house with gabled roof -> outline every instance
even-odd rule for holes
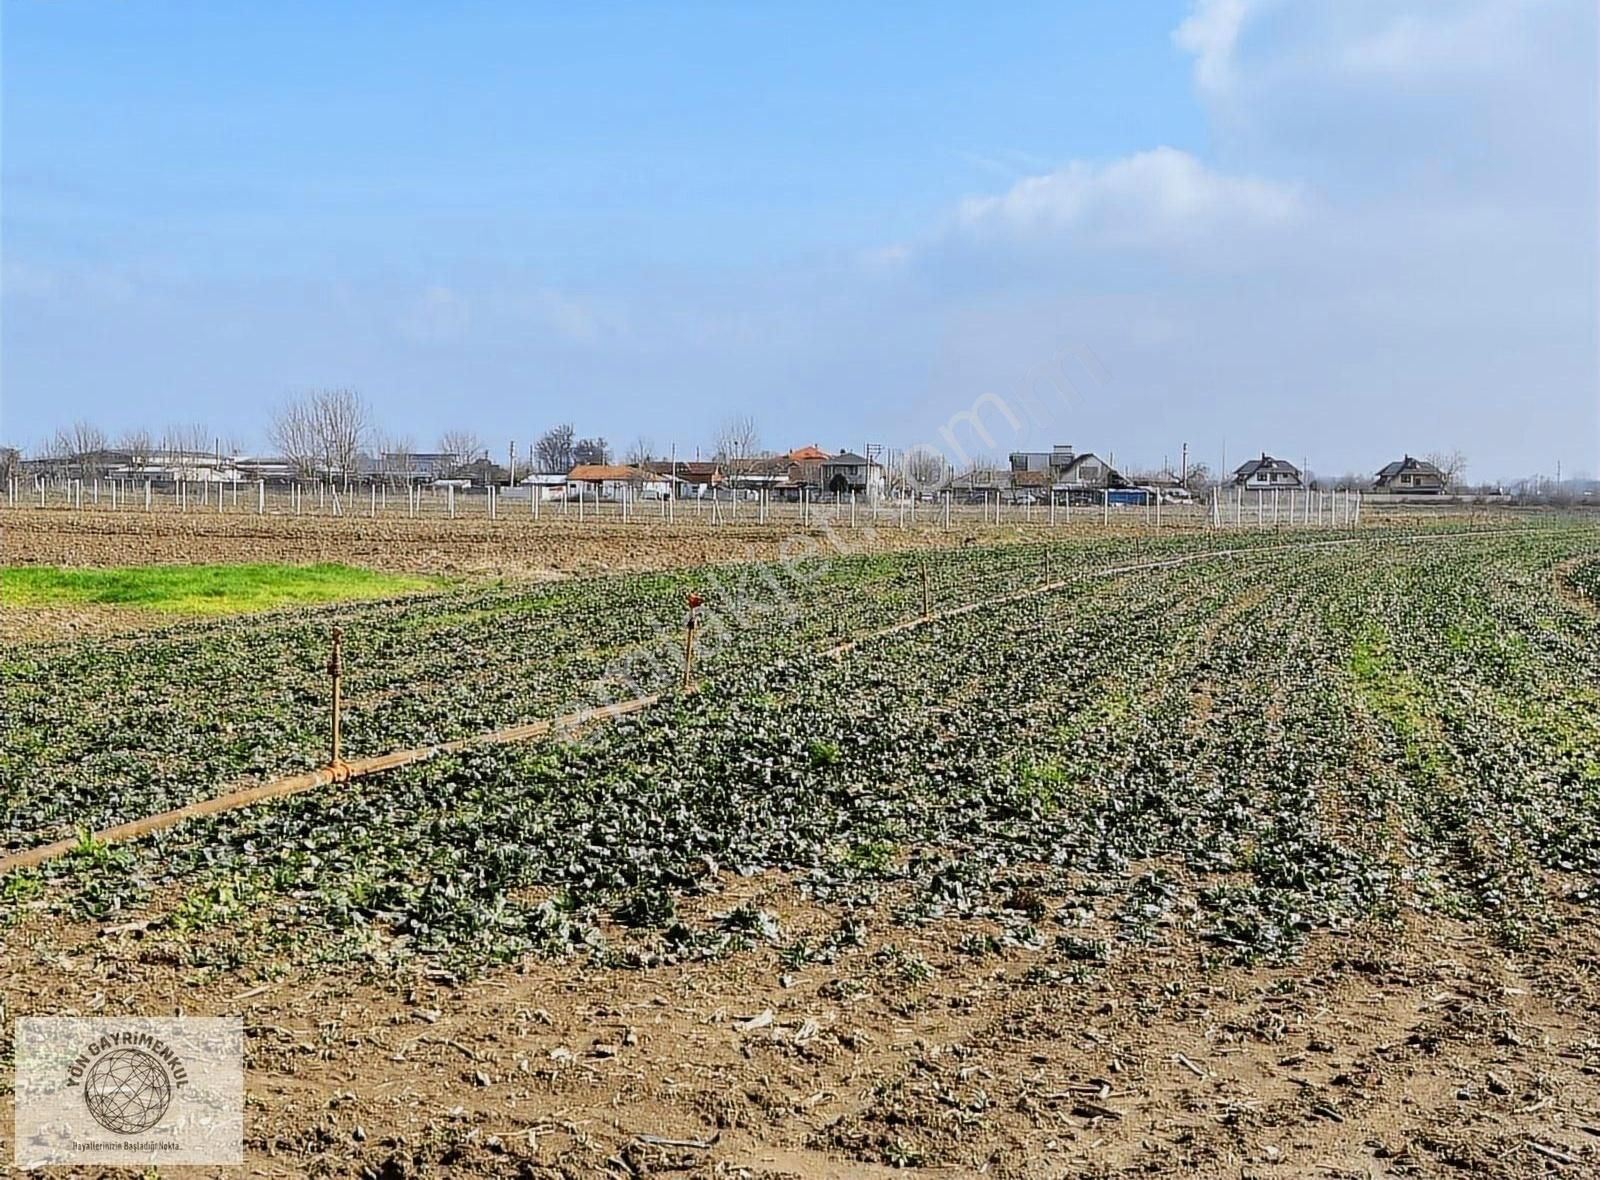
[[[1252,459],[1239,466],[1234,473],[1234,484],[1247,490],[1297,490],[1303,486],[1302,475],[1299,469],[1287,461],[1275,458],[1263,452],[1258,459]]]
[[[1425,460],[1415,458],[1407,454],[1400,460],[1389,463],[1377,473],[1374,483],[1374,490],[1404,494],[1439,494],[1445,490],[1446,480],[1442,471],[1435,465]]]
[[[819,464],[823,490],[838,496],[854,493],[876,497],[884,494],[886,483],[884,470],[880,462],[846,450],[835,453]]]
[[[580,464],[573,467],[566,476],[566,481],[574,496],[580,492],[593,495],[598,499],[614,499],[630,492],[634,495],[652,498],[674,495],[674,490],[682,481],[673,475],[656,473],[639,466],[616,464]]]

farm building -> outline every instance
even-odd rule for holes
[[[988,466],[974,465],[952,479],[950,486],[958,498],[975,499],[992,494],[1009,486],[1011,475],[1005,470]]]
[[[528,493],[542,501],[551,501],[565,498],[568,488],[567,475],[562,473],[541,473],[537,472],[527,475],[519,481],[521,485],[530,489]]]
[[[687,461],[653,460],[639,466],[654,476],[670,479],[677,488],[679,497],[700,497],[724,487],[726,480],[721,464],[708,461]]]
[[[439,452],[384,452],[380,457],[381,468],[411,482],[429,482],[452,475],[461,463],[461,456]]]
[[[664,475],[633,466],[612,464],[579,464],[567,474],[566,480],[574,495],[580,490],[599,499],[619,499],[624,495],[657,498],[671,496],[674,485],[680,482],[670,474]]]
[[[1275,458],[1263,452],[1259,459],[1251,459],[1234,471],[1234,485],[1249,490],[1298,489],[1302,487],[1302,478],[1300,470],[1288,461]]]
[[[1407,494],[1438,494],[1446,488],[1444,474],[1432,463],[1406,455],[1401,460],[1391,462],[1379,471],[1374,482],[1374,490]]]

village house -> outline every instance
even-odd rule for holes
[[[578,464],[566,476],[570,496],[574,498],[581,494],[586,498],[613,500],[621,499],[625,494],[631,498],[664,498],[672,495],[672,489],[682,481],[669,474],[661,474],[641,467],[616,464]]]
[[[792,449],[786,457],[789,464],[789,484],[797,491],[801,488],[819,492],[823,486],[822,466],[830,459],[830,454],[813,444]]]
[[[1378,472],[1373,486],[1375,490],[1401,494],[1439,494],[1445,490],[1445,478],[1440,469],[1430,462],[1405,455],[1402,459],[1388,464]]]
[[[713,494],[727,483],[721,464],[710,461],[688,461],[652,460],[641,465],[644,470],[654,475],[667,478],[677,490],[678,497],[702,497],[709,493]]]
[[[1252,459],[1238,467],[1234,473],[1234,485],[1249,490],[1297,490],[1303,486],[1301,471],[1288,461],[1274,458],[1263,452],[1259,459]]]
[[[1010,455],[1010,486],[1017,496],[1047,496],[1050,491],[1069,493],[1095,492],[1108,487],[1119,487],[1124,483],[1119,474],[1092,452],[1077,453],[1071,445],[1057,444],[1048,452],[1015,452]]]
[[[880,463],[855,453],[843,450],[821,462],[820,469],[823,490],[836,496],[855,494],[876,498],[883,495],[886,484],[884,469]]]

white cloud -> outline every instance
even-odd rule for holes
[[[1379,77],[1410,86],[1451,79],[1466,80],[1489,75],[1524,56],[1527,27],[1514,5],[1479,3],[1453,7],[1443,6],[1425,12],[1384,13],[1374,28],[1356,33],[1338,55],[1335,65],[1359,77]]]
[[[1195,55],[1195,75],[1199,86],[1210,89],[1221,89],[1231,81],[1234,49],[1250,7],[1246,0],[1196,0],[1190,14],[1173,33],[1173,39],[1177,46]]]
[[[1049,174],[1023,179],[1002,195],[968,199],[958,211],[961,228],[974,235],[1063,236],[1085,246],[1119,248],[1163,247],[1191,241],[1227,228],[1271,227],[1293,219],[1300,203],[1295,187],[1248,176],[1229,175],[1210,168],[1189,153],[1168,147],[1161,147],[1100,165],[1076,162]]]
[[[1305,452],[1326,469],[1374,466],[1388,449],[1462,446],[1485,477],[1517,476],[1561,454],[1569,466],[1600,466],[1595,347],[1596,8],[1575,0],[1295,0],[1198,0],[1172,39],[1192,57],[1195,95],[1207,118],[1207,154],[1155,147],[1099,164],[1077,160],[961,202],[951,232],[923,247],[913,277],[939,301],[954,384],[987,386],[1063,337],[1096,349],[1116,378],[1071,409],[1076,436],[1104,435],[1131,449],[1151,433],[1202,440],[1227,429],[1230,444]]]

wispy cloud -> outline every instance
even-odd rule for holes
[[[1235,46],[1252,5],[1247,0],[1197,0],[1190,14],[1173,33],[1174,43],[1195,57],[1195,80],[1202,89],[1215,90],[1225,88],[1232,81],[1232,65]]]
[[[1189,153],[1163,146],[1100,165],[1076,161],[1059,170],[1020,181],[1003,195],[971,198],[960,206],[957,219],[964,232],[981,236],[1067,236],[1085,247],[1136,248],[1170,245],[1228,228],[1281,225],[1294,217],[1300,204],[1295,187],[1254,177],[1230,175],[1209,167]]]

